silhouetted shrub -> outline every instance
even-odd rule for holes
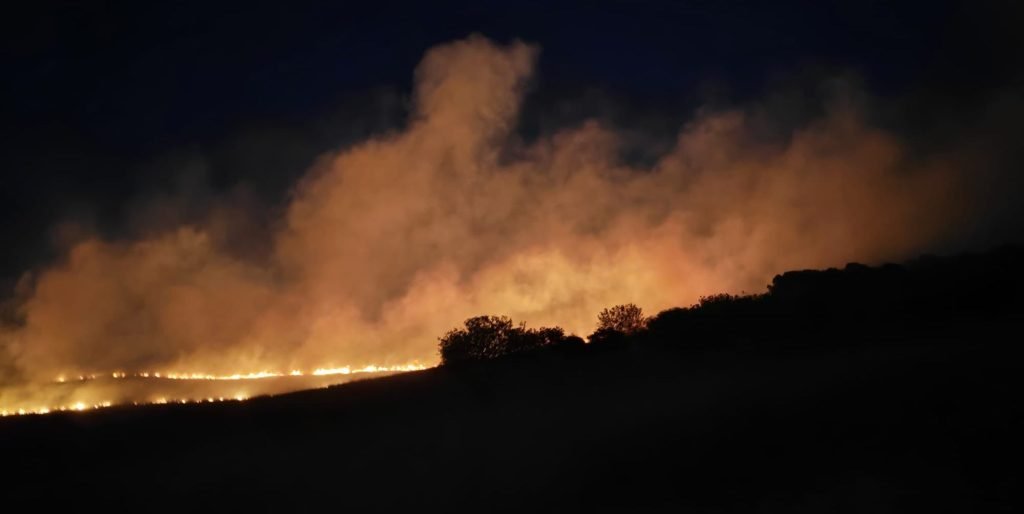
[[[590,346],[596,349],[606,349],[624,346],[628,340],[628,335],[618,330],[607,328],[600,328],[588,337]]]
[[[699,317],[708,318],[722,317],[745,318],[763,314],[762,304],[764,299],[763,295],[735,295],[723,293],[701,297],[698,304],[693,308]]]
[[[478,316],[466,320],[463,328],[452,329],[439,339],[439,348],[442,364],[448,364],[489,359],[544,347],[575,343],[571,339],[581,340],[575,336],[566,337],[561,327],[542,327],[538,329],[527,329],[524,324],[514,325],[511,319],[505,316]]]
[[[666,309],[650,319],[646,328],[655,339],[665,339],[682,335],[685,332],[692,329],[695,316],[694,310],[690,308],[676,308]]]
[[[611,308],[605,309],[598,316],[598,331],[607,330],[617,331],[623,334],[631,334],[646,328],[647,320],[644,316],[641,308],[635,304],[629,303],[630,304],[617,305]]]
[[[571,335],[566,337],[556,344],[556,347],[563,349],[573,350],[582,349],[585,345],[585,341],[580,337],[575,335]]]
[[[525,332],[537,339],[536,344],[538,346],[544,346],[558,343],[564,340],[566,337],[562,328],[558,327],[542,327],[538,329]]]

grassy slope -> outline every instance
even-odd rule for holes
[[[546,510],[617,508],[626,511],[690,507],[699,512],[766,512],[1009,511],[1022,482],[1020,442],[1024,418],[1019,395],[1022,387],[1019,316],[887,323],[866,331],[830,332],[830,323],[772,335],[748,331],[731,344],[702,345],[678,336],[564,353],[546,351],[458,368],[442,368],[235,404],[164,406],[0,420],[0,455],[14,476],[3,482],[5,497],[79,501],[84,498],[165,507],[178,504],[215,508],[270,510],[318,505],[388,511],[401,509]]]

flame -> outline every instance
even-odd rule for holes
[[[317,368],[311,374],[315,376],[344,375],[362,373],[399,372],[404,372],[420,370],[426,368],[418,364],[408,364],[397,366],[381,366],[371,365],[361,368],[354,369],[347,366],[332,368]]]
[[[205,381],[231,381],[254,380],[285,377],[348,375],[375,373],[396,373],[422,370],[428,367],[419,363],[387,366],[372,365],[356,368],[349,366],[316,368],[310,372],[297,369],[286,371],[272,371],[268,370],[222,375],[199,372],[166,372],[146,371],[132,372],[116,371],[108,373],[93,373],[77,375],[79,381],[97,380],[101,378],[122,379],[154,379],[184,381],[190,380]],[[230,401],[244,401],[251,398],[246,391],[238,391],[230,396],[210,396],[195,398],[173,398],[165,396],[159,396],[147,401],[117,403],[109,400],[92,403],[78,401],[68,404],[45,406],[0,409],[0,417],[31,415],[41,415],[62,412],[83,412],[107,408],[117,405],[154,405],[225,402]],[[67,376],[62,374],[55,378],[55,383],[62,384],[67,383]]]
[[[425,370],[427,366],[417,363],[410,364],[387,366],[369,365],[359,368],[353,368],[349,366],[316,368],[309,373],[294,369],[287,372],[266,370],[225,375],[197,372],[154,372],[146,371],[130,373],[122,372],[110,372],[110,377],[115,379],[134,378],[159,378],[171,380],[196,380],[219,381],[254,380],[283,377],[345,375],[364,373],[402,372]],[[94,380],[107,374],[92,373],[78,376],[79,381]],[[54,382],[63,383],[67,380],[62,375],[56,378]]]

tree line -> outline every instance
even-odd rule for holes
[[[703,297],[694,305],[666,310],[647,318],[640,307],[630,302],[605,309],[598,316],[596,329],[585,340],[558,327],[527,328],[524,323],[515,324],[508,316],[480,316],[467,319],[462,327],[451,330],[438,339],[442,364],[486,360],[546,348],[612,347],[639,340],[676,344],[687,342],[695,346],[739,341],[794,340],[829,334],[829,340],[849,339],[923,327],[920,322],[969,323],[982,319],[1023,319],[1024,310],[1024,248],[1010,245],[990,252],[949,257],[924,256],[901,265],[891,264],[875,267],[852,263],[840,269],[790,271],[774,277],[765,294],[716,294]]]

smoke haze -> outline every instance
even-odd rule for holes
[[[132,241],[77,236],[64,258],[27,279],[12,307],[16,320],[2,334],[5,365],[18,381],[49,382],[57,376],[122,371],[237,372],[436,362],[436,337],[474,314],[503,314],[533,325],[558,325],[584,336],[591,331],[601,308],[633,301],[650,313],[691,302],[710,292],[761,292],[775,273],[790,269],[903,259],[956,238],[970,225],[977,188],[955,161],[914,157],[896,135],[869,125],[857,101],[838,94],[821,114],[765,138],[762,120],[749,109],[704,110],[679,129],[673,147],[649,166],[622,159],[622,137],[613,129],[593,119],[526,142],[516,134],[517,117],[540,50],[522,42],[502,45],[474,36],[429,50],[416,70],[413,113],[404,127],[323,156],[292,190],[283,213],[270,227],[269,250],[251,256],[239,251],[239,231],[249,216],[244,207],[225,205],[201,221],[155,231]]]

